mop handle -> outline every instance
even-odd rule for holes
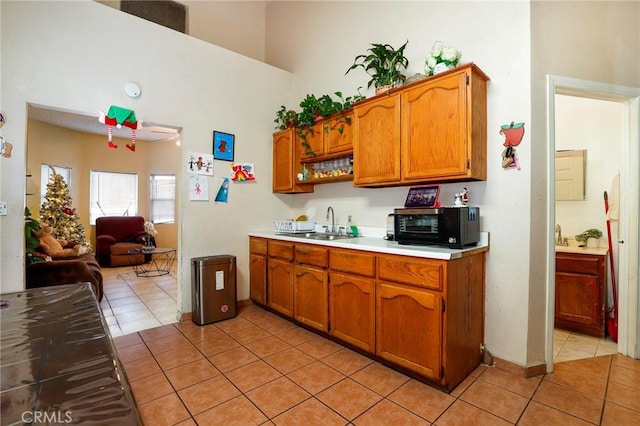
[[[617,300],[616,279],[614,267],[614,261],[612,247],[611,231],[610,222],[608,216],[606,220],[608,240],[609,252],[609,257],[611,273],[612,289],[613,298],[614,312],[617,312]],[[609,210],[608,199],[608,195],[606,191],[604,191],[605,214],[608,214]]]

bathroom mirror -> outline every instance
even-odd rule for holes
[[[560,150],[555,152],[555,199],[563,201],[567,200],[572,201],[585,199],[586,161],[586,150]]]

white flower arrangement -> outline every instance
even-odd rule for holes
[[[456,67],[461,57],[461,53],[458,49],[451,47],[442,45],[440,42],[435,42],[431,51],[427,56],[425,62],[425,73],[430,76],[446,70]]]
[[[145,246],[143,250],[147,250],[147,252],[153,251],[154,243],[154,239],[158,234],[153,223],[148,221],[149,222],[145,222],[144,227],[146,234],[144,238],[144,246]]]
[[[147,221],[144,225],[145,232],[149,235],[153,237],[157,236],[158,234],[157,230],[155,228],[154,224],[151,222]]]

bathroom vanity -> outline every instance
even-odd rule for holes
[[[607,282],[607,248],[589,248],[556,246],[555,288],[555,328],[577,332],[600,338],[604,338],[605,332],[606,290]]]

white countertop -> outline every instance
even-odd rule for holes
[[[257,231],[253,232],[249,232],[249,236],[274,239],[292,242],[314,244],[332,247],[361,250],[381,253],[447,260],[459,258],[468,255],[488,250],[489,246],[489,236],[487,232],[480,232],[480,241],[478,245],[463,249],[450,249],[436,246],[416,245],[401,245],[394,241],[389,241],[385,240],[381,237],[373,237],[361,236],[353,238],[327,241],[278,234],[274,231]]]
[[[566,253],[581,254],[600,255],[605,256],[608,252],[608,247],[598,247],[594,248],[575,246],[560,246],[556,245],[555,249],[557,253]]]

